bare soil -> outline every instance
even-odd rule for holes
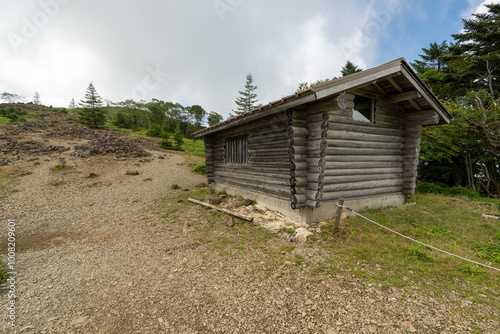
[[[15,219],[17,232],[16,283],[16,320],[13,328],[6,319],[9,299],[4,286],[0,296],[1,313],[0,332],[5,333],[349,333],[499,333],[498,310],[487,305],[477,304],[452,292],[437,295],[421,290],[416,285],[405,289],[369,283],[343,268],[335,268],[336,274],[317,274],[314,269],[325,253],[315,242],[294,243],[273,232],[248,222],[230,221],[229,216],[188,203],[187,196],[210,197],[207,190],[200,190],[195,186],[205,181],[204,177],[190,172],[182,155],[154,149],[154,142],[144,140],[129,142],[124,134],[94,131],[74,123],[71,117],[47,112],[34,124],[0,128],[0,156],[7,164],[21,167],[23,172],[12,186],[7,197],[0,200],[0,236],[7,236],[7,219]],[[251,204],[245,210],[264,225],[278,218]],[[60,164],[71,167],[61,171],[51,169]],[[181,186],[178,190],[170,189],[173,184]],[[309,228],[317,234],[320,227]]]

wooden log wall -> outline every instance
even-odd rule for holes
[[[290,176],[289,180],[291,209],[295,209],[306,206],[308,201],[307,196],[308,189],[307,174],[307,149],[306,145],[307,141],[307,122],[304,113],[298,111],[290,110],[287,112],[288,120],[288,150],[290,165]]]
[[[307,144],[307,160],[308,180],[306,196],[307,200],[307,206],[314,208],[319,208],[323,199],[324,175],[328,144],[327,138],[328,130],[328,114],[323,112],[317,113],[313,112],[308,115],[307,120],[308,141]]]
[[[422,126],[409,121],[405,122],[403,140],[404,147],[403,148],[403,194],[408,195],[414,194],[416,186],[417,170],[419,159],[420,145],[422,134]]]
[[[342,103],[329,104],[326,113],[328,130],[325,138],[327,145],[325,161],[322,167],[311,166],[310,172],[316,172],[308,177],[310,183],[323,181],[322,194],[323,202],[333,202],[342,197],[347,199],[360,198],[388,194],[402,193],[404,183],[403,176],[403,166],[405,158],[401,156],[405,145],[403,138],[404,123],[399,110],[386,103],[377,101],[375,115],[375,123],[356,121],[352,119],[352,109],[354,105],[354,94],[344,93]]]
[[[205,136],[204,140],[205,146],[205,158],[206,162],[207,180],[208,183],[214,183],[215,181],[215,167],[214,163],[215,153],[215,138],[212,136]]]
[[[290,161],[289,117],[284,111],[275,115],[221,132],[214,137],[212,146],[213,166],[214,170],[213,179],[219,184],[231,186],[266,195],[290,201],[291,166]],[[248,162],[244,164],[227,163],[224,159],[226,139],[247,136]],[[297,194],[305,192],[306,181],[296,179],[294,186]],[[293,153],[299,165],[301,155],[305,156],[305,152],[298,151]],[[298,169],[294,172],[297,176],[303,173]],[[293,129],[292,138],[299,136]]]

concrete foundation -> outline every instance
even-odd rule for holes
[[[227,185],[215,183],[215,190],[220,191],[225,190],[228,194],[235,195],[240,195],[245,198],[253,200],[258,204],[268,208],[268,209],[279,212],[284,215],[299,222],[310,223],[321,221],[330,220],[334,218],[336,210],[336,202],[326,203],[322,203],[320,208],[303,207],[298,209],[293,210],[290,206],[290,201],[283,200],[266,195]],[[400,206],[404,204],[404,195],[400,194],[390,194],[372,197],[352,200],[346,199],[343,204],[356,211],[366,208],[370,208],[374,209],[379,208],[395,206]]]

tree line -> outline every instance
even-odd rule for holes
[[[419,168],[419,180],[430,182],[440,185],[469,187],[472,191],[491,197],[500,198],[500,82],[499,78],[500,66],[500,4],[489,4],[487,13],[474,14],[471,19],[463,20],[463,29],[461,33],[451,35],[452,41],[434,42],[427,48],[423,48],[423,54],[411,64],[422,79],[445,105],[454,118],[450,125],[425,128],[422,143]]]

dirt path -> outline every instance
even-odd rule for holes
[[[6,319],[8,295],[0,292],[1,317],[0,332],[25,333],[347,333],[473,333],[475,327],[491,334],[499,331],[498,312],[486,306],[473,305],[470,301],[453,294],[435,296],[411,287],[405,290],[369,284],[342,268],[336,268],[336,275],[311,275],[311,268],[326,254],[313,244],[293,245],[265,230],[248,223],[238,223],[232,227],[225,226],[227,216],[187,203],[186,198],[204,178],[188,171],[181,155],[151,151],[151,157],[117,158],[112,155],[83,158],[73,156],[68,152],[43,155],[35,161],[32,156],[23,156],[14,163],[32,174],[19,178],[12,194],[1,200],[0,235],[7,235],[7,218],[15,218],[18,236],[16,295],[16,326],[9,326]],[[60,138],[51,143],[70,147],[81,140]],[[69,170],[56,172],[50,169],[61,162],[60,156],[65,157]],[[488,320],[480,321],[475,318],[478,306]],[[138,175],[125,175],[127,171],[138,171]],[[171,184],[179,184],[180,190],[171,189]]]

